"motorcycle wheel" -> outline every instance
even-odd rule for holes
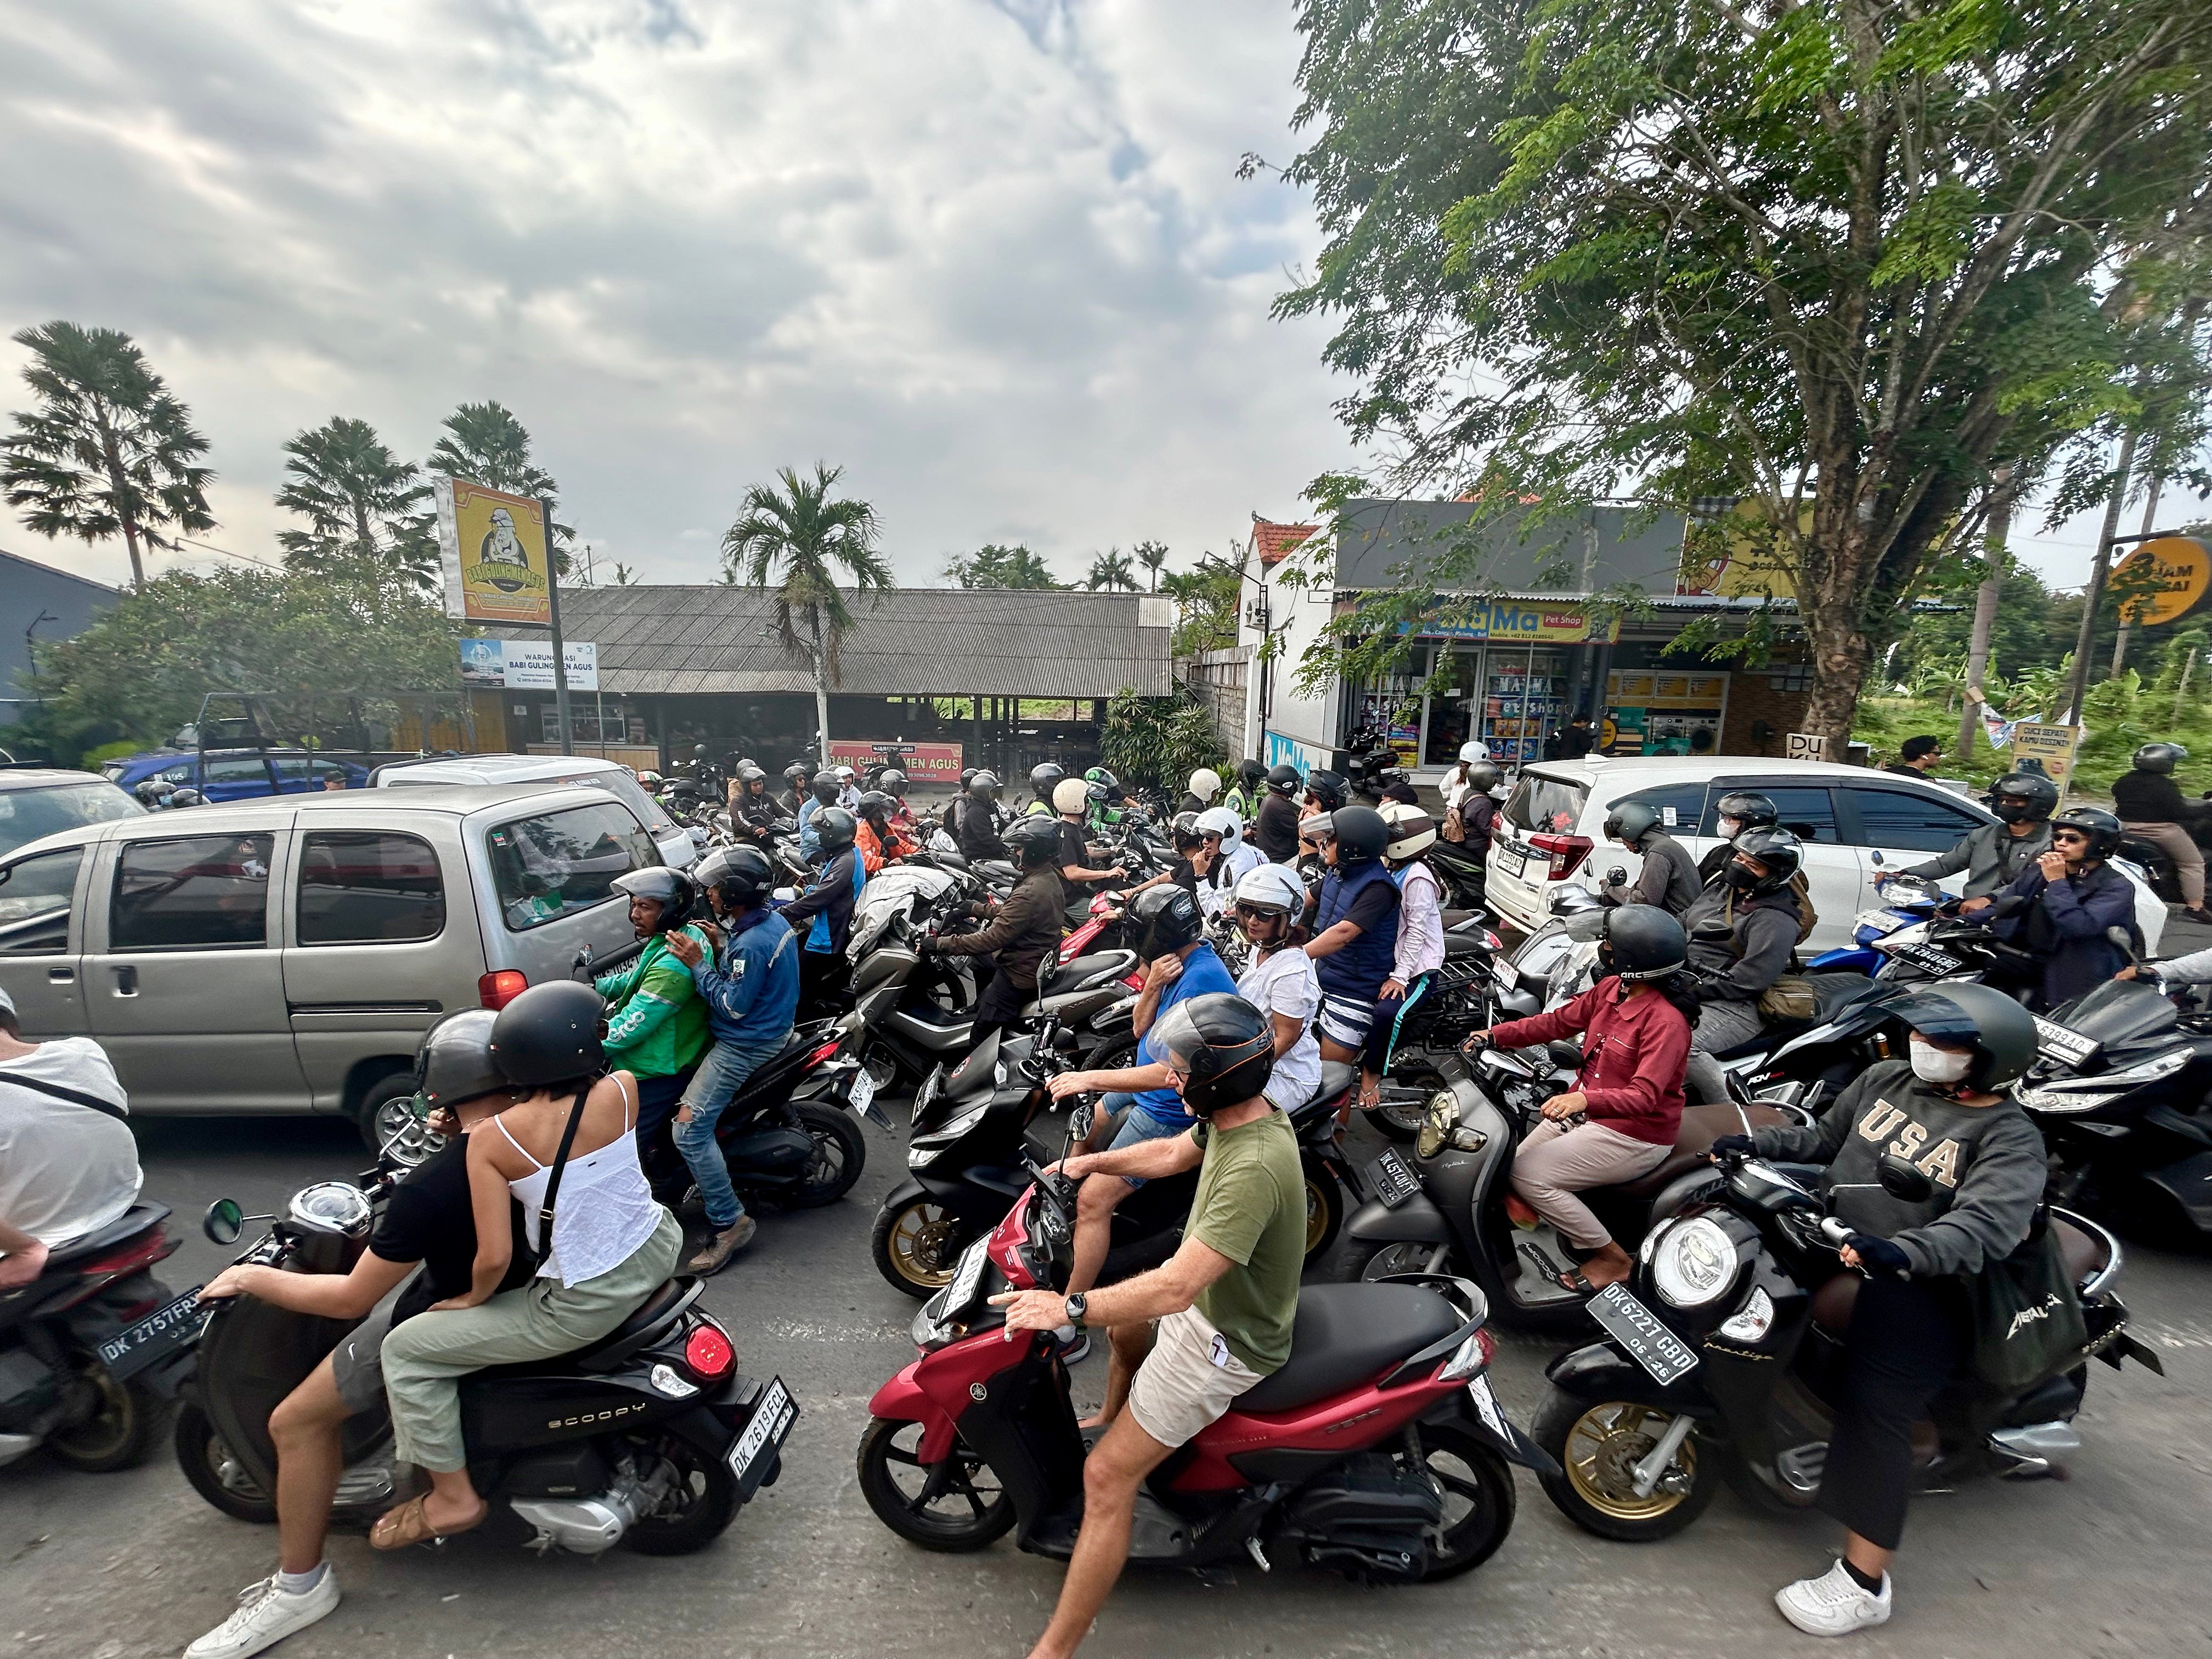
[[[1367,1122],[1387,1139],[1403,1144],[1417,1139],[1432,1094],[1445,1086],[1443,1076],[1432,1070],[1424,1068],[1388,1077],[1383,1080],[1382,1098],[1377,1107],[1360,1109]]]
[[[189,1484],[212,1506],[234,1518],[256,1524],[274,1524],[277,1517],[272,1498],[237,1464],[205,1413],[198,1405],[185,1404],[177,1414],[173,1440],[178,1462]]]
[[[815,1143],[816,1153],[803,1181],[780,1194],[783,1202],[793,1208],[822,1207],[842,1198],[859,1179],[866,1163],[866,1141],[849,1113],[842,1107],[801,1101],[795,1108],[801,1127]]]
[[[1343,1190],[1335,1176],[1316,1158],[1308,1152],[1302,1157],[1307,1214],[1307,1231],[1304,1262],[1310,1267],[1326,1256],[1337,1237],[1344,1218],[1345,1204]]]
[[[951,1454],[937,1466],[923,1466],[917,1455],[923,1424],[872,1418],[859,1447],[856,1465],[859,1485],[872,1511],[892,1532],[921,1547],[943,1553],[967,1553],[983,1548],[1008,1531],[1017,1517],[1012,1500],[981,1457],[957,1440]]]
[[[703,1549],[730,1526],[739,1508],[737,1479],[720,1460],[705,1458],[687,1443],[672,1437],[661,1441],[654,1451],[678,1468],[678,1484],[659,1510],[639,1518],[623,1540],[635,1551],[650,1556],[679,1556]]]
[[[1539,1477],[1547,1494],[1569,1519],[1592,1534],[1619,1541],[1650,1541],[1673,1535],[1688,1527],[1709,1504],[1724,1480],[1723,1456],[1718,1447],[1700,1444],[1694,1435],[1684,1441],[1668,1472],[1686,1474],[1687,1484],[1676,1491],[1656,1489],[1647,1497],[1638,1498],[1632,1487],[1634,1465],[1650,1451],[1664,1431],[1652,1425],[1665,1414],[1646,1405],[1624,1401],[1589,1403],[1555,1388],[1548,1391],[1532,1426],[1533,1437],[1559,1465],[1561,1473]]]
[[[64,1358],[74,1373],[68,1389],[90,1390],[92,1414],[82,1421],[50,1435],[44,1443],[46,1449],[61,1463],[80,1472],[105,1473],[136,1467],[148,1460],[167,1423],[168,1404],[147,1384],[136,1379],[117,1382],[91,1352],[72,1350]]]
[[[1516,1510],[1516,1492],[1510,1467],[1495,1449],[1461,1426],[1435,1424],[1421,1429],[1420,1439],[1425,1471],[1442,1490],[1444,1502],[1443,1524],[1431,1535],[1430,1563],[1422,1582],[1435,1582],[1458,1576],[1482,1564],[1502,1545],[1512,1528]]]
[[[924,1198],[894,1209],[887,1206],[878,1211],[872,1235],[871,1251],[880,1274],[890,1285],[916,1299],[925,1299],[950,1282],[960,1256],[971,1240],[969,1232],[951,1212]]]

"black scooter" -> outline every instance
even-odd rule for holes
[[[701,1550],[728,1527],[740,1506],[781,1474],[781,1451],[799,1410],[780,1377],[764,1383],[739,1371],[729,1333],[696,1305],[702,1283],[683,1277],[666,1283],[605,1338],[554,1359],[487,1368],[462,1380],[460,1398],[470,1476],[477,1491],[534,1528],[532,1547],[595,1556],[623,1541],[644,1554],[678,1555]],[[176,1454],[187,1480],[212,1506],[241,1521],[273,1522],[276,1455],[267,1429],[270,1413],[351,1328],[347,1322],[290,1312],[248,1296],[215,1304],[197,1338],[198,1364],[175,1425]],[[352,1182],[318,1182],[295,1194],[270,1231],[240,1259],[288,1272],[345,1273],[366,1247],[376,1208],[397,1182],[382,1168]],[[398,1497],[388,1418],[380,1410],[349,1418],[343,1436],[347,1466],[331,1515],[339,1524],[368,1525]],[[220,1200],[208,1211],[204,1231],[218,1245],[235,1243],[247,1218],[232,1200]]]

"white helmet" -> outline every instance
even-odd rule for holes
[[[1055,787],[1053,793],[1053,805],[1056,811],[1063,815],[1085,811],[1088,802],[1088,785],[1080,778],[1065,779]]]
[[[1224,850],[1232,850],[1239,844],[1242,830],[1242,820],[1233,810],[1224,807],[1212,807],[1198,815],[1196,827],[1200,834],[1213,834],[1220,836]]]
[[[1260,865],[1240,879],[1234,890],[1233,902],[1280,911],[1295,915],[1302,912],[1308,898],[1305,887],[1296,873],[1285,866],[1270,863]]]
[[[1190,777],[1188,785],[1189,792],[1204,802],[1211,802],[1221,790],[1222,780],[1215,769],[1201,768],[1194,771]]]
[[[1475,762],[1490,760],[1492,757],[1486,744],[1480,740],[1469,740],[1462,744],[1458,752],[1458,759],[1462,763],[1471,763]]]
[[[1390,838],[1385,847],[1385,856],[1393,860],[1402,861],[1414,857],[1434,844],[1437,838],[1434,821],[1420,807],[1401,801],[1386,801],[1378,811],[1389,829]]]

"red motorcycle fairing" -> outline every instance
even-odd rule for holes
[[[1252,1478],[1234,1467],[1233,1458],[1256,1451],[1316,1451],[1341,1455],[1379,1443],[1468,1383],[1468,1377],[1445,1382],[1428,1381],[1382,1389],[1371,1383],[1285,1412],[1266,1416],[1232,1409],[1205,1429],[1190,1443],[1190,1455],[1169,1483],[1172,1491],[1195,1493],[1238,1490],[1255,1484]]]
[[[872,1416],[893,1420],[921,1422],[926,1429],[917,1455],[924,1464],[939,1462],[950,1453],[959,1418],[974,1405],[988,1398],[994,1379],[1028,1360],[1035,1341],[1030,1336],[1007,1340],[1002,1328],[994,1328],[919,1358],[887,1382],[870,1401]]]

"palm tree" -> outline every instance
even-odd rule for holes
[[[844,470],[817,462],[811,478],[803,478],[791,467],[780,468],[781,493],[774,484],[752,485],[744,495],[739,515],[723,539],[724,580],[775,588],[775,629],[787,648],[806,654],[814,679],[820,755],[826,765],[830,752],[828,692],[841,678],[839,655],[843,636],[854,624],[832,567],[842,567],[857,589],[889,587],[890,569],[874,549],[880,526],[872,506],[855,499],[832,500],[831,492]]]
[[[1090,591],[1109,590],[1140,591],[1134,577],[1130,557],[1115,547],[1103,554],[1094,555],[1084,585]]]
[[[1149,577],[1149,591],[1157,593],[1164,568],[1170,552],[1164,544],[1148,540],[1137,544],[1133,550],[1137,561],[1147,570]]]
[[[545,501],[550,513],[560,489],[555,479],[532,460],[531,435],[513,412],[495,400],[482,404],[460,405],[444,422],[445,434],[432,448],[427,465],[429,471],[473,482],[489,489]],[[573,542],[575,532],[572,526],[550,522],[550,532],[557,547]],[[556,562],[564,576],[570,566],[568,552],[561,550]]]
[[[300,432],[286,443],[286,477],[274,503],[307,520],[308,530],[283,530],[277,535],[289,564],[321,574],[350,564],[416,591],[432,591],[438,584],[439,558],[433,514],[424,509],[432,492],[417,465],[399,459],[365,421],[335,416],[321,427]]]
[[[173,549],[161,528],[202,533],[216,526],[204,493],[215,475],[195,461],[209,449],[206,441],[191,427],[188,410],[152,369],[137,344],[122,331],[58,320],[15,332],[12,339],[33,355],[22,377],[40,400],[40,408],[15,414],[15,430],[0,443],[0,484],[10,506],[29,508],[23,518],[30,529],[50,538],[74,535],[89,544],[121,533],[130,557],[134,587],[143,588],[145,574],[141,544]]]

